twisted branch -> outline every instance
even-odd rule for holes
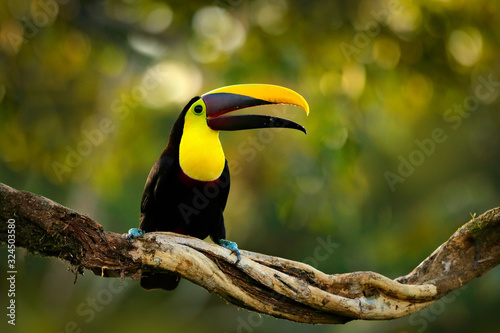
[[[243,250],[243,257],[238,266],[234,266],[235,257],[227,249],[195,238],[169,233],[149,233],[137,239],[131,244],[120,234],[104,231],[101,225],[89,218],[43,197],[13,189],[0,183],[0,242],[5,243],[7,239],[7,219],[16,219],[16,245],[38,254],[60,258],[77,267],[77,271],[88,269],[101,276],[139,279],[141,271],[167,271],[174,272],[218,295],[237,306],[297,322],[332,324],[344,323],[354,319],[392,319],[409,315],[428,306],[442,297],[488,271],[500,263],[500,208],[496,208],[474,218],[463,226],[408,275],[393,280],[374,272],[362,272],[328,275],[302,263]]]

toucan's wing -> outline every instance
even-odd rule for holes
[[[156,162],[152,168],[148,176],[144,189],[143,195],[141,201],[141,213],[145,212],[149,208],[151,204],[151,200],[154,195],[154,189],[156,186],[157,181],[158,177],[158,162]]]
[[[162,155],[153,166],[147,179],[144,190],[141,203],[141,223],[139,228],[147,232],[157,230],[160,226],[161,221],[157,212],[161,209],[158,197],[158,189],[166,185],[161,183],[166,181],[165,175],[169,175],[171,172],[175,172],[175,164],[173,159],[166,155]],[[141,287],[147,290],[157,289],[172,290],[176,288],[180,280],[178,275],[171,273],[142,272],[141,281]]]
[[[139,228],[147,232],[154,231],[156,230],[157,216],[156,212],[160,209],[159,205],[161,204],[158,199],[158,189],[162,187],[161,183],[165,181],[165,175],[168,175],[174,172],[175,164],[173,159],[166,155],[162,155],[153,166],[148,176],[145,186],[141,202],[141,223]]]

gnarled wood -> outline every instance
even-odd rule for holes
[[[149,233],[129,243],[121,234],[104,231],[101,225],[84,215],[79,214],[48,199],[26,192],[21,192],[0,183],[0,240],[5,244],[7,237],[7,219],[16,219],[16,245],[38,254],[62,258],[80,269],[88,269],[101,276],[139,277],[142,270],[171,271],[219,295],[235,305],[277,317],[305,323],[344,323],[354,319],[391,319],[406,316],[424,308],[440,298],[486,272],[500,263],[500,208],[495,208],[473,219],[462,227],[408,275],[394,280],[373,272],[362,272],[328,275],[305,264],[285,259],[242,250],[242,261],[235,267],[235,258],[227,249],[195,238],[169,233]]]

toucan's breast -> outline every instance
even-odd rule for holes
[[[193,179],[201,181],[211,181],[216,180],[220,176],[224,169],[225,161],[225,156],[219,138],[219,132],[209,128],[205,118],[187,112],[185,119],[184,126],[179,148],[179,163],[183,172]]]

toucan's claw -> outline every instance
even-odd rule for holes
[[[144,232],[146,231],[136,228],[130,228],[126,236],[130,243],[132,240],[146,233]]]
[[[231,254],[235,253],[237,255],[237,259],[235,263],[236,266],[241,260],[241,253],[239,249],[237,244],[234,242],[223,239],[221,239],[220,241],[219,239],[219,244],[224,247],[230,250],[231,250]]]

